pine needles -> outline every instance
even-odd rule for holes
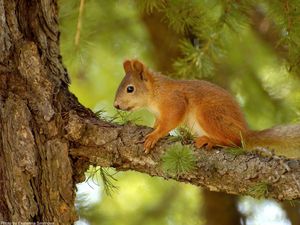
[[[103,188],[106,194],[110,196],[112,195],[112,193],[118,189],[118,187],[114,185],[114,182],[118,180],[114,177],[115,174],[110,173],[108,170],[102,167],[97,166],[97,167],[90,166],[89,170],[87,171],[88,175],[86,181],[88,184],[91,180],[94,184],[98,185],[103,184]]]
[[[155,9],[164,15],[164,22],[177,33],[182,35],[183,39],[178,44],[183,56],[175,60],[174,64],[175,76],[182,78],[192,78],[196,77],[200,78],[213,76],[217,62],[221,60],[229,49],[226,49],[226,40],[234,35],[239,35],[243,32],[244,28],[249,28],[251,24],[249,13],[255,8],[262,8],[269,20],[274,21],[281,37],[278,41],[278,45],[286,46],[288,53],[286,57],[287,71],[300,71],[300,55],[299,51],[300,45],[300,23],[297,23],[300,13],[299,0],[294,0],[274,1],[266,0],[258,2],[253,0],[237,1],[231,0],[209,1],[183,0],[164,1],[154,0],[138,0],[137,4],[141,10],[151,14]]]
[[[269,184],[265,182],[260,182],[249,188],[248,193],[249,195],[254,197],[258,199],[262,198],[266,198],[268,196],[269,190],[268,191],[269,187]]]
[[[143,11],[148,12],[146,13],[151,13],[155,10],[159,10],[165,7],[166,1],[164,0],[136,0],[137,5],[140,10]]]
[[[265,9],[269,18],[273,20],[276,24],[277,28],[281,35],[278,41],[277,45],[283,46],[287,51],[287,55],[285,59],[286,61],[287,70],[290,72],[294,71],[299,73],[300,69],[300,55],[299,51],[300,45],[300,25],[299,21],[300,11],[300,5],[298,0],[294,0],[274,1],[266,0],[264,5],[264,9]]]
[[[187,173],[195,169],[196,165],[196,159],[192,151],[190,146],[185,146],[180,144],[176,144],[167,149],[166,153],[163,155],[162,160],[162,165],[163,171],[166,171],[164,172],[173,176],[179,176],[183,174]]]
[[[135,123],[141,119],[138,117],[134,117],[132,112],[129,112],[117,110],[115,114],[111,116],[110,116],[106,114],[104,109],[97,110],[99,111],[94,112],[96,117],[97,117],[100,119],[105,120],[109,122],[114,122],[118,124],[123,125],[130,123]]]
[[[193,144],[195,136],[194,136],[188,128],[184,127],[180,127],[175,130],[175,134],[170,137],[170,141],[171,140],[175,142],[179,141],[181,143],[186,145],[189,144]]]

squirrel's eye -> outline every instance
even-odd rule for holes
[[[134,91],[134,87],[130,85],[130,86],[127,87],[127,93],[132,93]]]

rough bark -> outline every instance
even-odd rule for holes
[[[68,98],[67,86],[68,78],[60,59],[59,50],[59,35],[57,18],[58,14],[56,1],[48,0],[35,1],[19,0],[0,0],[0,127],[1,131],[0,138],[0,221],[28,222],[33,221],[48,221],[57,224],[69,224],[76,220],[76,215],[74,205],[74,188],[75,182],[73,178],[72,162],[68,154],[69,144],[63,133],[63,112],[70,102],[78,104],[73,97]]]
[[[106,122],[95,117],[92,112],[79,104],[76,98],[68,90],[68,76],[62,64],[59,49],[58,13],[56,0],[0,0],[0,154],[0,221],[30,222],[39,221],[53,222],[57,224],[72,224],[76,219],[74,203],[75,193],[75,183],[84,180],[84,172],[89,164],[114,167],[120,170],[134,170],[169,179],[170,177],[161,170],[160,163],[160,157],[172,143],[168,138],[162,140],[150,155],[145,155],[142,148],[142,144],[133,144],[142,139],[150,129],[145,127],[130,125],[122,126]],[[288,161],[290,168],[289,172],[280,160],[263,158],[249,154],[236,157],[219,150],[207,151],[194,151],[197,159],[197,169],[189,174],[185,174],[173,178],[180,181],[187,182],[213,190],[239,194],[247,194],[250,187],[260,182],[267,182],[269,186],[268,191],[268,196],[278,199],[295,199],[300,197],[299,185],[295,182],[300,178],[300,162],[296,160]]]
[[[198,186],[205,187],[210,190],[242,195],[245,194],[256,196],[251,190],[258,184],[266,184],[267,188],[267,197],[274,198],[279,200],[292,199],[298,199],[300,195],[299,181],[300,175],[300,160],[283,160],[276,158],[267,158],[251,153],[237,156],[227,153],[223,149],[210,151],[202,150],[195,150],[194,154],[197,160],[197,168],[190,173],[172,177],[162,171],[161,166],[161,157],[170,146],[174,143],[167,137],[161,140],[150,154],[146,155],[143,150],[143,146],[140,142],[151,129],[130,124],[124,125],[116,125],[94,119],[84,118],[80,117],[74,111],[69,113],[68,120],[66,127],[66,137],[73,142],[74,147],[70,149],[70,153],[73,157],[82,158],[93,164],[108,167],[114,167],[118,170],[133,170],[146,173],[152,176],[160,176],[166,179],[172,179],[193,184]]]

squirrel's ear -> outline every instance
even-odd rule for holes
[[[151,79],[151,75],[148,72],[144,64],[141,62],[137,60],[133,60],[133,62],[132,62],[134,70],[139,74],[141,80],[147,81]]]
[[[126,75],[129,71],[130,73],[133,69],[132,66],[132,62],[129,60],[125,60],[123,63],[123,67],[125,71]]]
[[[144,72],[144,67],[145,67],[143,63],[137,60],[133,60],[133,66],[134,70],[140,74],[140,73]]]

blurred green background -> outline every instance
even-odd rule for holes
[[[122,63],[125,59],[138,58],[154,70],[162,72],[177,79],[204,79],[209,80],[225,88],[235,95],[242,107],[250,127],[254,129],[263,129],[281,123],[299,122],[300,105],[300,0],[269,1],[195,0],[143,0],[138,1],[128,0],[59,0],[60,14],[61,50],[63,61],[71,78],[71,90],[82,104],[96,112],[102,110],[107,118],[116,114],[112,105],[116,89],[124,75]],[[143,224],[201,224],[205,225],[248,224],[300,224],[300,210],[299,203],[279,203],[269,200],[256,200],[245,197],[235,197],[220,193],[212,193],[190,185],[161,179],[134,172],[119,172],[113,176],[118,180],[113,183],[119,188],[109,196],[105,192],[98,172],[87,182],[78,185],[77,206],[80,217],[78,224],[136,225]],[[138,118],[137,123],[152,126],[153,116],[144,110],[133,114],[132,118]],[[91,168],[87,175],[95,172],[96,168]],[[109,174],[115,172],[108,169]]]

